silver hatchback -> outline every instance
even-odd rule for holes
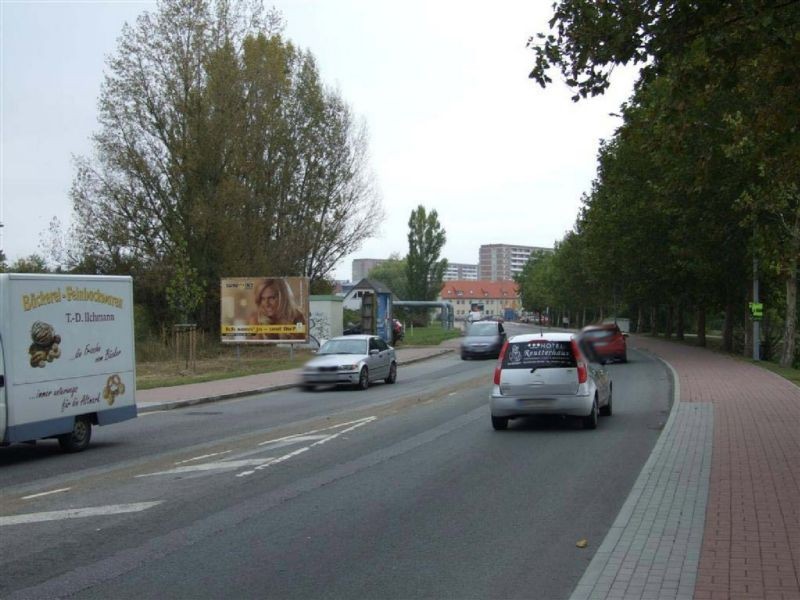
[[[507,429],[509,419],[525,416],[555,414],[581,417],[584,428],[593,429],[597,427],[598,415],[612,415],[612,383],[606,370],[598,363],[588,359],[592,354],[591,349],[586,347],[571,333],[547,332],[514,336],[504,345],[496,366],[490,403],[492,426],[497,430]]]

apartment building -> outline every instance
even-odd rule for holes
[[[553,248],[536,247],[502,244],[488,244],[479,246],[479,264],[478,275],[480,280],[497,281],[512,280],[515,275],[519,274],[534,251],[553,253]]]
[[[443,277],[443,281],[462,280],[478,280],[478,264],[452,263],[448,262],[448,266]]]

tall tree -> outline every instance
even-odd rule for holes
[[[49,271],[47,264],[44,258],[37,254],[31,254],[31,255],[17,259],[9,266],[8,271],[18,273],[48,273]]]
[[[643,63],[637,89],[660,86],[670,108],[657,111],[664,140],[685,142],[671,158],[663,152],[660,157],[671,169],[672,178],[661,178],[660,198],[674,209],[679,198],[690,207],[679,215],[676,232],[698,231],[697,227],[681,228],[723,214],[729,217],[699,238],[674,239],[696,258],[704,253],[731,258],[723,269],[709,269],[710,260],[677,261],[673,264],[690,277],[705,280],[706,288],[697,300],[705,306],[719,299],[715,290],[724,292],[728,306],[741,296],[742,283],[719,288],[717,276],[743,275],[744,252],[730,257],[729,249],[747,244],[780,271],[786,284],[782,365],[787,367],[794,361],[797,327],[797,268],[800,257],[800,148],[797,133],[798,108],[793,100],[800,92],[800,78],[795,62],[800,50],[800,3],[795,0],[743,0],[736,2],[701,2],[633,0],[598,2],[591,0],[562,0],[554,4],[551,32],[531,39],[536,61],[530,76],[543,86],[551,82],[549,71],[557,68],[575,93],[574,100],[605,92],[614,65]],[[751,239],[753,229],[757,230],[756,245],[742,240]],[[694,159],[679,168],[678,163],[687,155]],[[740,220],[735,225],[730,218],[736,214]]]
[[[409,229],[408,237],[409,249],[406,259],[406,268],[409,299],[430,301],[435,299],[441,290],[443,277],[447,267],[447,260],[439,258],[446,241],[446,232],[441,226],[438,219],[438,212],[434,209],[429,212],[420,204],[417,209],[412,210],[408,223]]]
[[[100,98],[100,131],[94,136],[95,156],[78,159],[72,195],[84,255],[101,270],[114,271],[129,264],[148,277],[163,299],[177,264],[204,290],[199,321],[209,327],[217,321],[219,277],[242,275],[305,275],[314,279],[326,277],[340,258],[358,248],[373,233],[383,217],[367,164],[366,131],[340,96],[322,83],[314,58],[281,37],[283,23],[279,12],[264,12],[259,2],[233,2],[229,0],[162,0],[154,13],[145,12],[134,25],[124,27],[116,54],[109,59]]]
[[[398,253],[393,253],[388,259],[370,270],[367,276],[372,279],[382,282],[400,299],[408,299],[407,259],[401,258]]]

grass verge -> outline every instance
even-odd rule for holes
[[[312,355],[310,351],[305,349],[295,349],[292,357],[287,349],[283,352],[272,352],[261,355],[252,353],[243,353],[237,358],[235,348],[230,348],[228,352],[212,358],[197,359],[193,368],[188,368],[185,362],[179,363],[175,360],[165,361],[151,361],[137,363],[136,383],[139,390],[204,382],[297,368],[301,367]]]
[[[437,345],[446,340],[460,337],[462,333],[458,328],[444,329],[439,323],[425,327],[415,327],[407,326],[404,338],[396,347],[411,346],[418,346]]]

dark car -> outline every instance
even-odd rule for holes
[[[461,343],[461,357],[464,361],[469,358],[494,358],[498,357],[503,345],[506,340],[506,335],[502,322],[494,320],[481,320],[469,324],[464,338]]]
[[[616,324],[612,323],[606,324],[590,325],[582,329],[579,336],[582,343],[588,345],[601,362],[607,362],[618,361],[623,363],[627,362],[627,343],[625,335]]]

